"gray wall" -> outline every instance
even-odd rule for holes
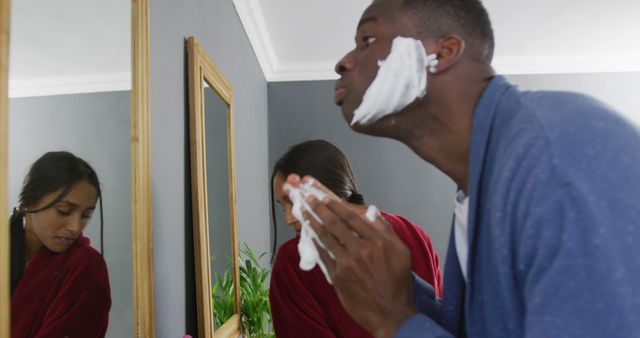
[[[9,208],[16,207],[23,179],[32,163],[47,151],[66,150],[85,160],[96,170],[102,186],[104,215],[104,251],[109,273],[112,301],[107,337],[127,337],[132,335],[132,306],[131,225],[130,186],[131,176],[130,153],[130,92],[114,92],[21,98],[10,99],[9,107]],[[91,239],[93,248],[100,250],[100,218],[98,209],[84,233]]]
[[[433,167],[420,159],[405,146],[396,141],[357,134],[350,129],[332,99],[334,81],[319,81],[315,82],[286,82],[269,84],[269,171],[275,162],[291,145],[308,139],[323,138],[335,144],[345,152],[352,165],[360,187],[367,202],[375,204],[387,211],[403,215],[422,227],[430,236],[443,265],[447,246],[452,213],[452,205],[455,187],[452,181]],[[640,73],[609,73],[607,74],[533,75],[509,76],[509,79],[524,89],[538,89],[573,90],[591,94],[619,110],[631,120],[640,123],[640,101],[637,96],[640,91]],[[286,228],[280,216],[277,242],[282,243],[293,236],[292,231]]]
[[[267,143],[267,84],[231,1],[186,0],[182,1],[158,0],[151,2],[150,14],[151,30],[151,96],[153,208],[153,235],[156,313],[156,330],[159,337],[181,337],[184,333],[195,334],[195,318],[192,234],[188,160],[187,103],[185,37],[194,35],[234,88],[235,102],[236,161],[238,225],[239,239],[246,242],[257,252],[267,251],[269,245]]]

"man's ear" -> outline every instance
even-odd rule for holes
[[[462,58],[465,50],[465,42],[459,35],[452,34],[438,39],[429,43],[429,50],[434,51],[431,53],[436,53],[438,62],[437,65],[437,73],[442,72],[456,63]]]

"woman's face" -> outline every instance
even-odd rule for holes
[[[284,177],[279,173],[275,175],[273,182],[273,187],[276,201],[283,209],[286,224],[294,229],[298,234],[301,229],[301,225],[297,219],[293,216],[291,211],[292,207],[292,204],[287,195],[283,191],[282,187],[284,183]]]
[[[25,228],[27,236],[27,240],[32,242],[37,246],[43,245],[50,250],[58,253],[66,251],[80,235],[88,223],[94,211],[97,200],[97,191],[91,184],[86,181],[81,181],[73,186],[64,198],[52,206],[44,210],[34,213],[26,213],[25,218]],[[61,189],[42,197],[36,205],[28,206],[28,210],[36,210],[47,205],[57,197],[62,191]]]

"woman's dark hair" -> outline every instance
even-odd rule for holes
[[[102,202],[100,184],[96,172],[87,162],[66,151],[56,151],[46,153],[33,163],[23,183],[19,199],[19,206],[14,209],[10,219],[11,237],[11,291],[14,291],[24,272],[25,264],[25,234],[23,220],[25,214],[38,212],[49,208],[62,200],[69,192],[75,184],[85,181],[92,185],[96,190],[100,206],[101,240],[101,249],[103,253],[103,221]],[[31,209],[45,196],[61,189],[61,192],[50,203],[36,210]]]
[[[353,204],[364,204],[364,200],[362,196],[358,191],[355,178],[345,155],[334,145],[324,140],[311,140],[292,146],[276,163],[273,169],[270,182],[271,196],[271,213],[274,230],[274,239],[272,245],[272,260],[275,254],[277,239],[277,225],[275,211],[275,205],[273,183],[274,179],[278,175],[285,179],[288,175],[293,173],[297,174],[301,177],[308,175],[312,176],[339,197]]]

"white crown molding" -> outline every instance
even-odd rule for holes
[[[338,76],[333,70],[335,64],[333,60],[325,62],[278,62],[274,47],[268,32],[266,23],[258,0],[233,0],[236,9],[265,77],[268,82],[294,81],[333,80]],[[623,72],[640,71],[640,55],[636,53],[624,53],[626,54],[545,55],[511,56],[495,56],[493,66],[498,73],[508,75],[576,73]]]
[[[594,54],[572,55],[547,55],[494,57],[493,67],[498,73],[510,75],[574,73],[591,73],[614,72],[631,72],[640,71],[640,54],[634,53],[626,53],[622,54]]]
[[[263,71],[265,78],[269,81],[278,64],[277,58],[264,18],[260,5],[258,0],[233,0],[234,5],[260,65]]]
[[[338,79],[338,74],[334,71],[335,63],[331,62],[302,62],[300,63],[279,63],[277,68],[272,73],[269,82],[294,81],[332,80]]]
[[[9,80],[9,98],[71,94],[131,90],[131,75],[129,72],[119,73],[95,74],[57,77],[36,78]]]
[[[512,75],[555,74],[621,72],[633,72],[640,71],[640,55],[630,53],[626,54],[578,55],[547,55],[525,56],[495,57],[493,66],[499,74]],[[338,78],[334,70],[334,63],[318,62],[316,63],[280,63],[268,79],[269,82],[328,80],[334,80]]]
[[[310,62],[290,63],[279,62],[272,42],[268,32],[266,23],[258,0],[232,0],[249,39],[267,82],[293,81],[334,80],[337,76],[333,69],[337,59],[324,62]],[[498,73],[507,75],[526,74],[592,73],[609,72],[627,72],[640,71],[640,54],[633,52],[621,54],[543,55],[509,56],[495,56],[493,66]]]

